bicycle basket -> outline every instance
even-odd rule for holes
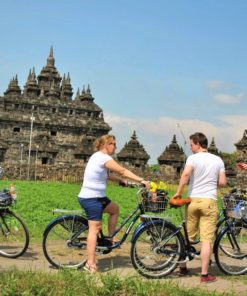
[[[143,207],[145,212],[160,213],[164,211],[167,207],[168,203],[168,192],[164,190],[157,190],[155,196],[151,193],[147,191],[142,194],[143,200],[142,198]]]
[[[0,207],[4,207],[9,206],[11,205],[13,201],[11,196],[8,190],[1,190],[0,193]]]
[[[233,193],[225,194],[223,197],[223,206],[225,209],[228,217],[241,220],[242,219],[247,219],[247,202],[241,194],[235,192]]]

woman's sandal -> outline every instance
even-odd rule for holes
[[[116,244],[120,242],[121,241],[117,239],[113,239],[112,241],[111,239],[112,244]],[[126,245],[126,243],[122,243],[116,248],[121,249],[123,248],[121,247]]]
[[[97,269],[91,266],[86,262],[86,263],[83,267],[84,270],[92,274],[97,273]]]

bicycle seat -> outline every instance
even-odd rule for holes
[[[173,198],[169,200],[169,204],[174,207],[180,207],[184,205],[188,204],[192,201],[191,200],[190,198],[179,198],[177,199]]]

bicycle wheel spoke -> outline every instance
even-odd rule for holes
[[[29,236],[28,231],[23,221],[17,215],[12,212],[6,212],[0,214],[0,255],[6,257],[15,258],[21,256],[26,250],[28,246],[29,242]]]
[[[238,223],[231,227],[225,229],[221,236],[221,238],[216,249],[215,258],[216,256],[216,262],[221,270],[226,274],[235,275],[247,273],[247,229],[242,227],[242,223]]]
[[[138,272],[147,277],[152,278],[158,278],[163,277],[167,275],[173,271],[177,266],[180,257],[181,245],[180,237],[174,234],[174,229],[167,226],[161,223],[158,224],[154,223],[143,229],[138,235],[133,243],[131,251],[131,257],[133,265],[138,271]]]
[[[80,218],[68,216],[69,217],[64,217],[54,222],[46,232],[43,242],[43,247],[44,253],[48,261],[54,266],[58,268],[62,267],[63,268],[78,268],[83,265],[86,259],[86,243],[88,231],[88,227]]]

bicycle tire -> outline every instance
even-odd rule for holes
[[[44,232],[42,244],[43,252],[46,258],[51,265],[57,268],[72,268],[77,269],[81,267],[85,264],[86,260],[87,237],[88,235],[88,223],[86,219],[80,216],[74,215],[66,215],[58,218],[52,221],[47,227]]]
[[[0,255],[4,257],[11,258],[15,258],[19,257],[25,253],[29,245],[30,238],[28,229],[23,220],[17,215],[13,212],[8,209],[6,209],[0,212]]]
[[[177,232],[177,228],[172,224],[164,220],[162,221],[155,221],[149,223],[141,229],[134,239],[132,243],[131,250],[131,260],[132,264],[137,271],[143,276],[147,278],[162,278],[170,274],[178,265],[184,251],[184,241],[182,236],[180,232]]]
[[[241,225],[232,227],[231,225],[227,225],[224,229],[219,235],[216,239],[214,251],[215,259],[217,265],[222,272],[228,275],[241,275],[247,273],[247,267],[246,263],[247,257],[247,233],[246,228]]]

